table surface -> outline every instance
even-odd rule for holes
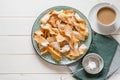
[[[75,8],[79,10],[85,15],[87,16],[91,8],[98,3],[99,3],[106,0],[0,0],[0,80],[60,80],[60,77],[70,73],[70,70],[65,66],[58,66],[50,64],[44,61],[37,55],[32,46],[31,39],[31,30],[34,22],[38,15],[43,11],[50,7],[55,6],[61,5],[70,6]],[[118,70],[113,76],[108,79],[110,80],[119,80],[120,76],[120,70]],[[120,7],[120,1],[118,0],[110,0],[108,1],[114,4],[118,7]]]

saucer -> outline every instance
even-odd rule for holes
[[[113,6],[114,8],[114,5],[110,3],[107,3],[103,2],[105,3],[100,3],[94,6],[90,11],[88,17],[88,19],[90,22],[92,30],[99,34],[105,35],[109,35],[115,32],[119,29],[120,25],[120,12],[115,6],[116,10],[117,14],[118,14],[116,22],[114,26],[116,26],[116,28],[113,32],[113,29],[112,31],[108,30],[109,31],[100,30],[97,23],[97,19],[96,16],[97,12],[101,7],[106,6]]]

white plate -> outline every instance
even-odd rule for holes
[[[100,30],[98,27],[97,21],[96,18],[97,20],[96,16],[97,12],[101,7],[106,6],[115,6],[113,4],[109,3],[100,3],[96,5],[90,10],[88,17],[89,21],[90,21],[92,30],[99,34],[107,35],[111,34],[115,32],[119,29],[120,25],[120,11],[116,8],[117,11],[116,11],[118,14],[118,16],[115,24],[116,28],[114,31],[108,31]]]

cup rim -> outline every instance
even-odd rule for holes
[[[117,22],[117,14],[118,16],[116,9],[117,8],[113,5],[106,5],[101,7],[97,10],[96,16],[97,20],[97,21],[100,25],[107,26],[107,27],[112,25],[115,24],[116,20]],[[104,8],[108,8],[112,9],[115,13],[115,17],[114,21],[113,21],[109,24],[105,24],[101,22],[98,18],[98,14],[101,9],[103,9]]]

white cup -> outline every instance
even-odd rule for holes
[[[113,5],[109,4],[111,5],[106,5],[99,8],[96,15],[97,20],[97,24],[100,31],[104,32],[104,35],[108,35],[113,33],[117,30],[117,26],[115,26],[118,16],[117,8]],[[105,24],[101,22],[98,18],[98,12],[102,9],[104,8],[108,8],[112,9],[115,13],[116,16],[115,17],[114,21],[113,21],[109,24]],[[107,34],[108,33],[110,34]]]

